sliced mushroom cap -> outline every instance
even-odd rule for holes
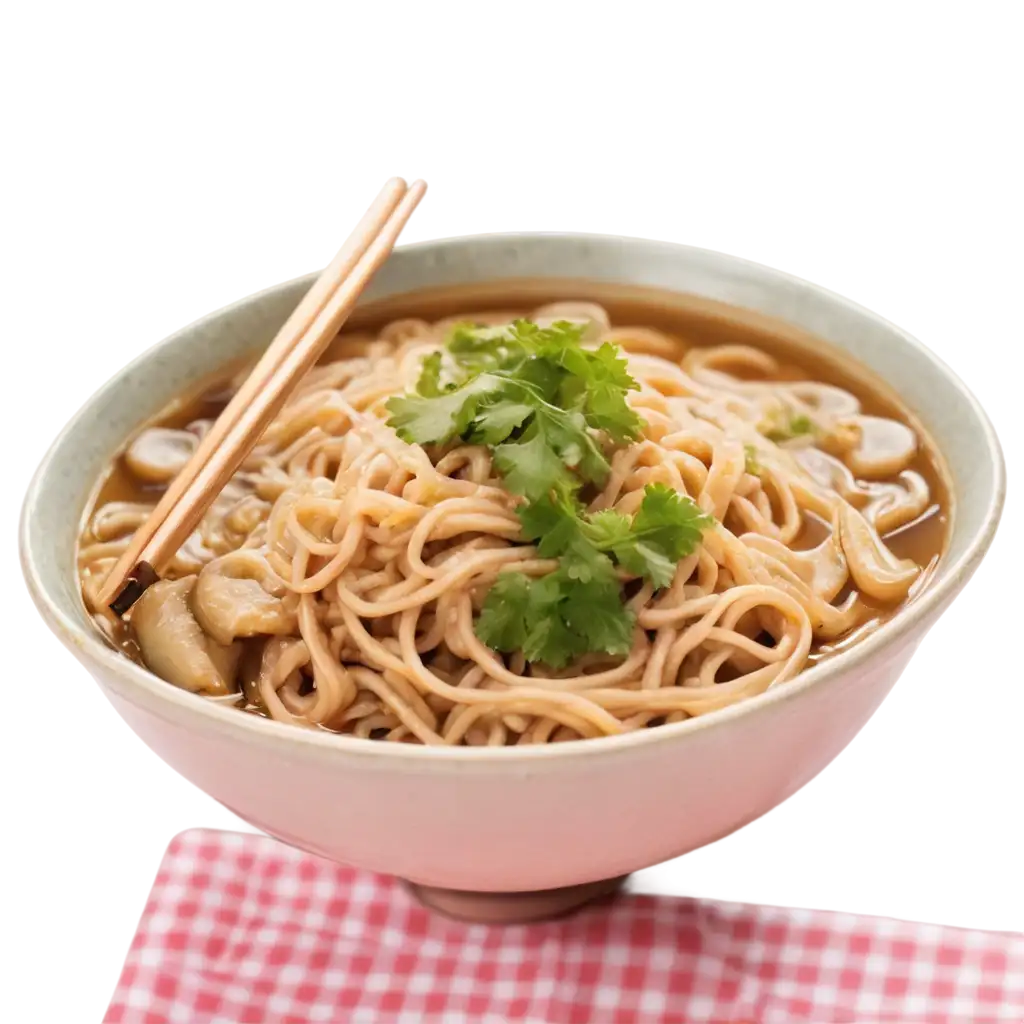
[[[840,539],[851,575],[858,589],[871,598],[889,603],[894,603],[905,598],[920,569],[912,560],[896,558],[864,517],[845,502],[838,511]]]
[[[812,447],[798,450],[793,453],[793,457],[817,484],[835,491],[848,500],[858,504],[858,499],[866,498],[868,493],[861,489],[849,469],[841,460],[818,449]]]
[[[859,412],[860,404],[856,396],[841,388],[820,382],[806,381],[799,381],[785,384],[786,391],[801,402],[823,416],[836,418],[853,416]]]
[[[813,592],[825,602],[830,602],[841,592],[849,577],[848,566],[841,547],[837,530],[833,529],[819,545],[807,550],[794,550],[776,540],[756,533],[746,534],[740,538],[748,547],[764,552],[785,565],[807,584]]]
[[[880,479],[894,476],[907,467],[917,451],[917,438],[913,430],[901,422],[881,417],[863,415],[851,418],[850,423],[858,430],[858,437],[855,445],[846,452],[846,462],[856,476],[867,479]]]
[[[143,431],[133,440],[124,456],[126,465],[137,479],[151,483],[166,483],[177,475],[194,452],[199,442],[197,434],[189,431],[162,427],[152,427]]]
[[[242,648],[239,644],[221,645],[204,633],[192,612],[189,601],[196,584],[196,578],[191,576],[182,579],[160,581],[148,589],[132,609],[131,625],[146,665],[164,679],[186,690],[219,696],[233,691],[235,673]]]
[[[920,474],[907,470],[900,474],[900,483],[890,482],[873,484],[874,495],[863,511],[864,516],[881,536],[897,529],[916,519],[925,512],[931,499],[928,484]]]
[[[261,635],[287,635],[297,632],[296,603],[277,582],[263,556],[250,549],[241,549],[210,561],[199,574],[192,597],[192,607],[198,622],[206,633],[222,644],[228,644],[239,638]]]

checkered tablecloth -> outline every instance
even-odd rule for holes
[[[829,913],[625,894],[559,921],[508,927],[458,924],[424,910],[397,881],[331,864],[260,836],[191,830],[175,839],[166,853],[105,1020],[107,1024],[255,1024],[261,1022],[504,1024],[586,1024],[746,1022],[777,1024],[847,1022],[1024,1022],[1024,937]]]

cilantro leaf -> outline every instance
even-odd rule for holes
[[[505,572],[500,573],[488,594],[475,628],[476,634],[486,644],[496,650],[510,652],[523,649],[530,627],[530,603],[532,580],[522,573]]]
[[[432,396],[424,395],[395,396],[388,400],[386,407],[391,414],[388,422],[405,442],[421,444],[444,444],[468,430],[478,407],[485,395],[500,393],[505,384],[503,380],[488,374],[481,374],[455,390]]]
[[[437,397],[444,390],[441,385],[442,355],[439,351],[430,354],[424,359],[417,385],[417,390],[420,395],[431,397]]]
[[[563,614],[563,608],[568,602],[565,582],[559,572],[532,583],[533,599],[530,609],[530,627],[522,650],[528,661],[541,663],[560,669],[588,650],[587,639],[570,628]]]
[[[563,494],[554,498],[548,495],[518,510],[525,539],[539,541],[538,552],[544,558],[559,557],[566,573],[571,579],[587,582],[598,580],[615,580],[614,566],[608,556],[594,544],[581,517],[582,511],[575,499]]]
[[[623,655],[628,653],[631,647],[635,615],[624,605],[620,586],[614,576],[610,579],[595,579],[588,582],[578,582],[572,588],[571,599],[566,601],[559,611],[567,626],[574,634],[583,637],[586,645],[585,650],[602,652],[614,655]]]
[[[567,466],[576,470],[585,481],[602,485],[610,472],[610,466],[594,439],[587,430],[583,416],[577,412],[567,412],[545,405],[537,410],[537,422],[539,430],[550,446],[561,458]]]
[[[703,512],[693,500],[660,483],[646,485],[644,498],[633,522],[633,533],[648,543],[658,547],[674,560],[678,560],[692,553],[700,543],[702,532],[713,524],[715,518]]]
[[[626,391],[639,389],[639,385],[628,373],[626,360],[620,357],[616,347],[606,342],[595,353],[588,353],[589,371],[586,393],[585,415],[588,423],[595,428],[603,430],[617,442],[636,440],[640,435],[643,426],[641,418],[625,401]]]
[[[619,564],[634,574],[649,578],[656,587],[668,586],[674,577],[676,564],[665,552],[656,545],[644,542],[634,532],[633,522],[626,516],[613,510],[606,510],[592,517],[590,523],[594,542],[603,549],[612,552]]]
[[[483,642],[502,652],[522,651],[528,660],[559,668],[588,651],[625,654],[631,646],[635,617],[625,604],[616,564],[660,587],[671,584],[677,562],[697,546],[702,532],[713,522],[689,498],[661,485],[649,485],[634,517],[610,509],[588,516],[578,496],[585,484],[603,485],[611,469],[603,444],[628,442],[640,438],[644,423],[625,398],[637,386],[619,349],[607,342],[595,350],[583,347],[584,325],[563,321],[544,326],[520,319],[504,327],[457,325],[450,333],[445,350],[424,359],[416,394],[395,397],[388,401],[389,423],[405,441],[421,444],[444,444],[459,438],[492,448],[494,466],[509,491],[527,499],[517,510],[524,540],[536,543],[540,557],[558,559],[558,568],[538,580],[514,572],[500,574],[486,597],[474,629]]]
[[[504,441],[534,413],[534,407],[530,404],[509,399],[503,399],[481,407],[474,418],[470,440],[493,447]]]
[[[658,588],[671,585],[678,562],[695,550],[703,532],[713,523],[713,517],[704,514],[691,499],[662,484],[651,484],[646,487],[642,504],[633,519],[613,510],[602,511],[591,517],[585,529],[594,544],[601,549],[613,553],[618,563],[631,572],[647,578]]]
[[[756,446],[748,443],[744,445],[745,461],[745,472],[755,476],[759,476],[763,468],[760,463],[758,450]]]
[[[469,369],[482,370],[506,369],[522,359],[525,353],[521,344],[512,337],[509,327],[480,327],[469,324],[459,324],[452,329],[447,340],[448,351],[455,355],[459,364]]]
[[[521,650],[529,661],[560,668],[588,651],[603,651],[610,654],[625,654],[631,646],[634,617],[622,604],[620,590],[615,580],[579,584],[561,569],[534,581],[522,574],[502,572],[489,592],[475,626],[476,636],[493,649],[509,653]]]
[[[494,450],[494,466],[503,476],[507,487],[511,492],[524,496],[532,502],[543,498],[555,489],[566,488],[571,489],[574,485],[572,474],[541,431],[534,431],[532,437],[527,440],[500,444]]]
[[[597,512],[590,516],[588,533],[596,545],[604,550],[612,550],[617,544],[628,543],[632,536],[632,520],[623,513],[610,509]]]
[[[558,557],[569,551],[580,539],[580,521],[575,510],[562,500],[556,500],[548,493],[539,499],[517,510],[524,538],[531,541],[538,541],[538,554],[544,558]]]

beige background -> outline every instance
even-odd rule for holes
[[[482,229],[500,221],[548,221],[660,227],[679,225],[689,237],[798,267],[896,310],[956,356],[997,409],[1011,412],[1020,390],[1007,364],[1024,328],[1024,234],[996,225],[1024,222],[1024,178],[851,178],[862,173],[1006,174],[1024,170],[1015,103],[1021,92],[1022,13],[786,12],[58,12],[0,12],[0,449],[5,687],[0,755],[0,1020],[92,1021],[152,854],[173,821],[214,817],[170,783],[103,714],[74,671],[39,637],[20,582],[15,537],[25,471],[40,439],[90,379],[159,327],[223,294],[317,260],[377,176],[401,170],[474,176],[440,177],[421,228]],[[983,698],[964,711],[964,679],[948,671],[951,647],[938,650],[856,747],[757,832],[668,875],[669,881],[709,876],[812,884],[928,880],[955,884],[1024,882],[1020,820],[1024,708],[1015,699],[1012,623],[996,612],[1002,594],[1016,600],[1017,531],[1011,533],[985,584],[983,611],[997,638],[979,676]],[[699,174],[705,178],[482,178],[489,170],[506,174]],[[987,223],[991,230],[869,230],[876,223]],[[847,177],[720,178],[754,172]],[[864,763],[881,773],[865,788]]]

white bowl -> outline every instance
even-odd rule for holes
[[[459,238],[398,249],[372,284],[368,300],[429,287],[507,278],[565,277],[651,286],[704,296],[781,318],[824,338],[886,379],[921,420],[945,456],[952,476],[955,513],[948,551],[929,586],[915,602],[854,648],[751,700],[698,719],[614,737],[538,747],[440,749],[356,741],[243,714],[171,686],[109,648],[91,625],[81,601],[75,571],[75,541],[80,518],[98,475],[131,431],[180,393],[232,359],[266,345],[311,280],[284,283],[212,314],[158,344],[109,381],[73,418],[45,457],[27,494],[21,528],[21,556],[32,597],[51,628],[85,665],[128,724],[174,768],[252,824],[288,842],[331,859],[401,876],[424,886],[484,892],[546,890],[612,878],[681,854],[722,837],[773,808],[822,770],[855,735],[887,694],[921,640],[973,573],[995,534],[1005,488],[1002,458],[992,427],[974,398],[946,366],[915,339],[865,309],[804,281],[732,257],[678,245],[600,236],[501,235]]]

